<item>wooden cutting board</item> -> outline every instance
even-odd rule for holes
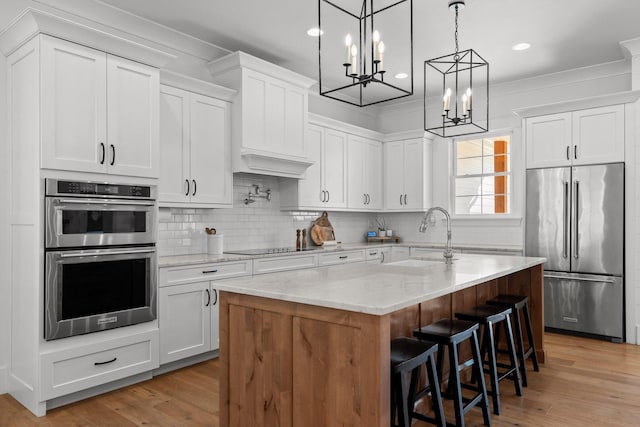
[[[325,211],[314,223],[310,231],[310,235],[312,242],[316,245],[322,245],[326,241],[331,240],[335,240],[334,230],[328,218],[328,213]]]

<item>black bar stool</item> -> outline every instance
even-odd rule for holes
[[[512,328],[510,318],[512,311],[510,307],[494,306],[484,304],[467,311],[456,313],[455,317],[462,320],[473,321],[483,326],[482,331],[481,357],[484,364],[488,365],[488,369],[483,370],[489,374],[491,386],[486,392],[493,397],[493,407],[495,415],[500,415],[501,411],[500,404],[499,382],[506,378],[512,379],[514,383],[516,394],[522,397],[522,387],[516,357],[515,347]],[[496,355],[496,345],[498,338],[494,333],[494,325],[496,325],[496,332],[499,331],[498,325],[502,322],[506,323],[505,333],[510,364],[498,363]],[[498,372],[498,367],[507,369],[503,373]],[[489,360],[484,360],[487,355]]]
[[[441,427],[446,427],[437,372],[434,359],[434,355],[437,350],[437,344],[406,337],[402,337],[391,340],[390,362],[391,366],[391,426],[410,427],[412,417]],[[414,404],[417,399],[431,391],[432,406],[434,411],[434,418],[414,411]],[[416,390],[420,372],[420,368],[425,363],[429,384],[416,395]],[[407,372],[411,372],[410,386],[407,386],[406,376]],[[398,426],[394,422],[397,409],[398,415]]]
[[[528,306],[528,297],[524,295],[515,295],[501,294],[494,298],[486,301],[487,304],[511,308],[515,328],[517,352],[520,367],[523,386],[528,387],[526,368],[526,359],[531,358],[533,365],[534,371],[538,372],[539,370],[537,355],[535,349],[533,331],[530,318]],[[523,315],[528,341],[528,346],[525,350],[520,317],[521,310]]]
[[[484,375],[477,334],[479,327],[478,323],[454,319],[442,319],[432,324],[420,328],[413,331],[413,335],[421,340],[436,342],[438,346],[437,365],[438,374],[442,379],[442,373],[445,348],[448,349],[449,363],[449,383],[447,389],[452,391],[441,393],[443,397],[452,399],[454,403],[456,426],[465,427],[464,414],[476,405],[480,404],[482,411],[485,426],[491,426],[491,418]],[[462,363],[459,362],[458,348],[459,344],[470,339],[472,354],[472,358]],[[462,383],[460,377],[460,371],[469,366],[473,368],[473,376],[476,380],[477,385]],[[477,392],[472,398],[462,397],[462,388]]]

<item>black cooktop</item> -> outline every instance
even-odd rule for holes
[[[281,253],[294,253],[298,252],[319,250],[321,248],[311,247],[302,250],[298,250],[294,247],[281,247],[279,248],[263,248],[257,249],[235,250],[227,250],[224,252],[228,254],[251,255],[278,254]]]

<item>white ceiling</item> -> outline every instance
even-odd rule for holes
[[[623,54],[618,42],[640,36],[640,0],[467,0],[466,8],[460,12],[460,49],[473,48],[490,63],[490,83],[503,82],[623,59]],[[305,30],[318,24],[318,0],[100,0],[105,3],[162,24],[232,51],[242,50],[313,78],[318,78],[318,64],[317,39],[307,36]],[[453,36],[454,14],[447,8],[447,0],[413,0],[414,18],[414,79],[417,92],[421,92],[423,60],[454,52]],[[511,50],[511,45],[524,41],[531,43],[532,47],[528,51],[518,52]],[[334,0],[356,2],[362,0]]]

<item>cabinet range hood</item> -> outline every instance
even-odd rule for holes
[[[305,144],[308,116],[308,90],[316,81],[245,53],[239,51],[209,62],[208,68],[214,82],[239,91],[233,102],[232,113],[232,156],[233,172],[242,172],[293,178],[303,178],[307,168],[315,163],[306,156]]]

